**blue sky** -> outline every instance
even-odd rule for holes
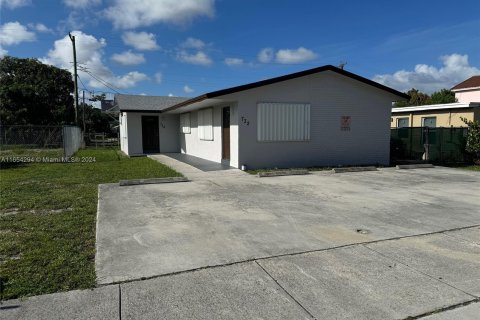
[[[63,68],[71,68],[72,50],[68,32],[72,31],[76,37],[80,68],[81,87],[90,91],[156,95],[195,96],[207,92],[319,66],[347,62],[347,70],[403,91],[413,87],[429,92],[453,85],[475,74],[480,74],[480,0],[455,1],[385,1],[245,0],[7,0],[0,0],[0,54],[21,57],[32,57]]]

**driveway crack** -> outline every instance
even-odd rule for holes
[[[313,314],[305,307],[282,286],[266,269],[256,260],[255,259],[255,263],[272,279],[281,289],[284,293],[288,296],[302,309],[308,314],[311,318],[316,320],[317,318],[313,316]]]
[[[403,261],[382,253],[368,246],[368,244],[360,244],[364,247],[378,254],[387,259],[389,259],[395,261],[400,264],[406,267],[431,279],[437,281],[446,285],[454,289],[462,292],[476,299],[480,298],[476,296],[444,281],[427,273],[412,267],[404,263]]]
[[[119,294],[119,320],[122,320],[122,295],[121,286],[119,283],[118,287],[119,291],[118,290]]]

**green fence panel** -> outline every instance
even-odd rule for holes
[[[468,128],[439,128],[417,127],[407,127],[403,128],[391,129],[391,162],[395,163],[407,161],[426,161],[434,163],[458,163],[466,161],[465,145]]]

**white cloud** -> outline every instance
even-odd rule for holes
[[[28,31],[26,27],[18,22],[8,22],[0,26],[0,44],[5,46],[14,45],[18,44],[22,42],[31,42],[37,40],[34,32]]]
[[[146,61],[143,54],[138,53],[134,53],[129,50],[121,53],[113,54],[111,58],[113,61],[123,65],[128,66],[138,65],[143,63]]]
[[[26,6],[31,4],[31,0],[0,0],[0,9],[4,7],[6,7],[9,9],[14,9],[19,7]]]
[[[99,5],[103,1],[99,0],[63,0],[63,2],[66,6],[77,9],[82,9]]]
[[[204,48],[205,47],[205,43],[202,40],[190,37],[189,36],[181,45],[181,47],[185,48],[200,49]]]
[[[188,94],[189,93],[194,93],[192,92],[196,91],[187,85],[186,84],[183,88],[184,92]]]
[[[106,89],[105,82],[110,86],[122,89],[129,88],[134,86],[141,81],[147,80],[148,76],[140,72],[134,71],[121,76],[116,76],[109,68],[104,65],[103,58],[103,50],[107,45],[105,39],[98,39],[91,35],[87,35],[80,31],[73,31],[72,34],[76,37],[77,60],[79,67],[79,76],[84,82],[88,80],[88,84],[92,87]],[[72,47],[70,39],[68,35],[61,39],[54,42],[54,46],[41,61],[50,64],[72,71]],[[88,73],[91,72],[93,76]]]
[[[44,33],[51,33],[54,31],[43,24],[39,23],[35,24],[33,23],[29,23],[28,26],[31,29],[33,29],[39,32]]]
[[[104,11],[106,17],[110,20],[116,28],[130,29],[145,26],[149,26],[158,23],[163,23],[184,24],[189,22],[194,18],[198,16],[203,16],[212,17],[214,14],[214,0],[138,0],[134,1],[128,0],[113,0],[113,4]]]
[[[8,54],[8,51],[2,48],[1,47],[0,45],[0,58],[2,58]]]
[[[142,73],[135,71],[134,71],[126,74],[126,75],[114,77],[111,81],[113,81],[117,87],[122,88],[128,88],[133,87],[139,82],[144,81],[149,79],[148,76]]]
[[[281,49],[276,52],[276,62],[283,64],[290,64],[301,63],[313,60],[317,58],[317,54],[310,50],[303,47],[299,47],[298,49]]]
[[[177,54],[177,59],[180,61],[191,64],[200,65],[205,65],[203,66],[211,65],[213,62],[209,56],[208,58],[208,55],[201,51],[199,51],[195,54],[191,54],[183,50]]]
[[[271,62],[273,58],[274,50],[271,48],[265,48],[261,50],[258,55],[258,60],[263,63],[267,63]]]
[[[414,88],[424,92],[429,93],[445,88],[450,88],[457,84],[474,75],[480,74],[480,69],[469,64],[468,55],[453,54],[440,57],[443,66],[439,68],[430,65],[422,64],[417,64],[412,71],[400,70],[392,74],[374,75],[373,80],[401,91],[405,91]]]
[[[131,46],[138,50],[156,50],[160,48],[156,41],[156,37],[153,33],[141,32],[137,32],[127,31],[122,36],[123,42],[127,45]]]
[[[173,93],[169,93],[168,95],[169,97],[173,97],[174,96]]]
[[[244,63],[243,59],[237,58],[226,58],[224,61],[225,64],[229,66],[243,65],[242,64]]]
[[[155,72],[154,79],[155,77],[155,82],[159,84],[162,83],[163,79],[163,76],[161,72],[157,72],[156,74]]]

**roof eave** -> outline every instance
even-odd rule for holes
[[[247,84],[211,92],[196,97],[162,110],[162,112],[170,111],[175,109],[208,99],[256,88],[301,77],[325,71],[332,71],[337,73],[375,87],[393,94],[403,99],[409,100],[410,96],[406,94],[368,79],[355,74],[336,67],[332,65],[328,65],[319,67],[290,74]]]

